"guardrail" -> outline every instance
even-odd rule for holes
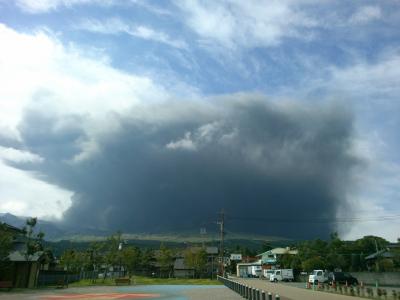
[[[263,290],[260,290],[244,284],[229,279],[224,277],[218,276],[216,278],[226,286],[237,293],[241,296],[246,299],[253,300],[280,300],[280,297],[277,293],[274,298],[272,294]]]

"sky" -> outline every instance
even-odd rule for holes
[[[322,1],[311,0],[227,1],[174,0],[168,1],[120,0],[0,0],[0,212],[52,220],[71,225],[137,232],[185,231],[214,226],[219,210],[224,209],[230,231],[299,238],[327,237],[334,230],[344,239],[356,239],[371,233],[395,242],[400,236],[400,138],[400,2],[396,0],[372,1]]]

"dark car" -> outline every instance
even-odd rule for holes
[[[337,284],[345,284],[347,283],[349,285],[358,285],[358,280],[350,274],[349,273],[341,272],[330,272],[328,276],[328,280],[329,284],[333,284],[334,281]]]

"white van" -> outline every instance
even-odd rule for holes
[[[271,275],[274,274],[275,270],[271,269],[264,269],[263,272],[263,276],[268,280],[269,280]]]
[[[252,266],[251,267],[251,277],[252,277],[256,278],[261,277],[262,273],[262,267],[258,265],[254,265]]]
[[[270,275],[270,282],[285,281],[292,281],[294,280],[293,269],[277,269],[279,270],[274,270],[274,273]]]
[[[324,283],[328,281],[328,276],[327,272],[326,272],[322,270],[314,270],[312,274],[309,275],[309,280],[308,278],[309,283],[316,284],[320,282],[320,283]]]

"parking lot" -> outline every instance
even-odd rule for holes
[[[20,300],[18,299],[29,300],[65,300],[69,299],[80,300],[85,300],[89,299],[94,300],[132,299],[179,300],[203,300],[207,299],[224,300],[238,300],[242,298],[231,290],[221,285],[204,286],[198,285],[143,285],[141,286],[135,286],[117,287],[113,286],[107,287],[85,287],[61,289],[56,289],[34,290],[28,289],[20,291],[0,292],[0,300]]]

